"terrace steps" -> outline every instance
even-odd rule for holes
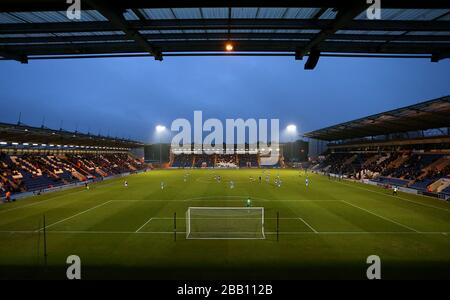
[[[443,191],[448,187],[450,186],[450,179],[446,178],[442,178],[440,179],[429,186],[429,188],[431,191],[439,193]]]
[[[346,166],[344,165],[349,165],[351,164],[357,159],[358,155],[353,155],[353,156],[349,158],[345,161],[343,165]]]
[[[410,156],[408,155],[402,155],[390,163],[387,167],[387,169],[395,169],[399,167],[405,163],[406,161],[410,159]]]
[[[377,160],[377,164],[381,164],[382,163],[391,157],[391,154],[386,155],[388,156],[382,156]]]
[[[370,165],[376,161],[378,161],[380,157],[379,155],[375,155],[371,157],[367,160],[366,161],[363,166],[365,167]]]
[[[432,163],[422,170],[422,174],[418,177],[418,180],[421,180],[427,176],[428,172],[435,170],[436,170],[440,171],[444,169],[448,166],[450,165],[450,156],[445,156]]]

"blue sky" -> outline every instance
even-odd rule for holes
[[[154,141],[154,127],[158,124],[169,126],[175,118],[192,119],[194,110],[202,110],[205,118],[257,118],[279,118],[283,127],[290,123],[296,123],[302,133],[349,120],[450,94],[450,59],[433,64],[427,60],[322,58],[314,71],[303,71],[303,63],[288,57],[170,57],[161,63],[148,58],[127,58],[72,60],[32,61],[27,65],[0,60],[0,122],[16,122],[21,111],[23,123],[40,126],[45,116],[45,126],[58,129],[62,120],[64,129],[121,136],[149,142]]]

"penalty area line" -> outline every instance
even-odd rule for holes
[[[153,218],[151,218],[140,227],[135,231],[135,233],[139,233],[143,228],[153,220]]]
[[[300,217],[298,217],[298,221],[299,220],[304,223],[307,227],[315,233],[317,233],[315,234],[319,233],[318,231],[302,218]]]

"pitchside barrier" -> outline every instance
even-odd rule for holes
[[[18,194],[15,194],[11,197],[15,200],[18,200],[29,197],[39,195],[61,191],[67,190],[75,188],[82,186],[86,183],[92,183],[110,180],[123,177],[129,176],[133,174],[138,174],[146,172],[146,170],[141,170],[130,173],[130,172],[112,176],[105,177],[94,179],[90,179],[86,181],[69,184],[61,186],[43,189],[30,192],[26,192]],[[2,201],[5,198],[1,198]],[[0,201],[1,205],[2,202]]]
[[[398,190],[402,192],[414,195],[419,195],[431,197],[446,201],[450,201],[450,195],[443,193],[433,193],[424,191],[420,191],[412,188],[398,186]],[[367,179],[358,180],[346,178],[344,177],[345,180],[353,182],[361,183],[369,185],[381,187],[386,188],[393,189],[393,185],[378,182]],[[338,175],[332,174],[329,175],[333,176],[337,176]]]

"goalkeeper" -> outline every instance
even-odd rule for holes
[[[248,208],[252,207],[252,202],[250,197],[248,197],[246,203],[246,207]]]

